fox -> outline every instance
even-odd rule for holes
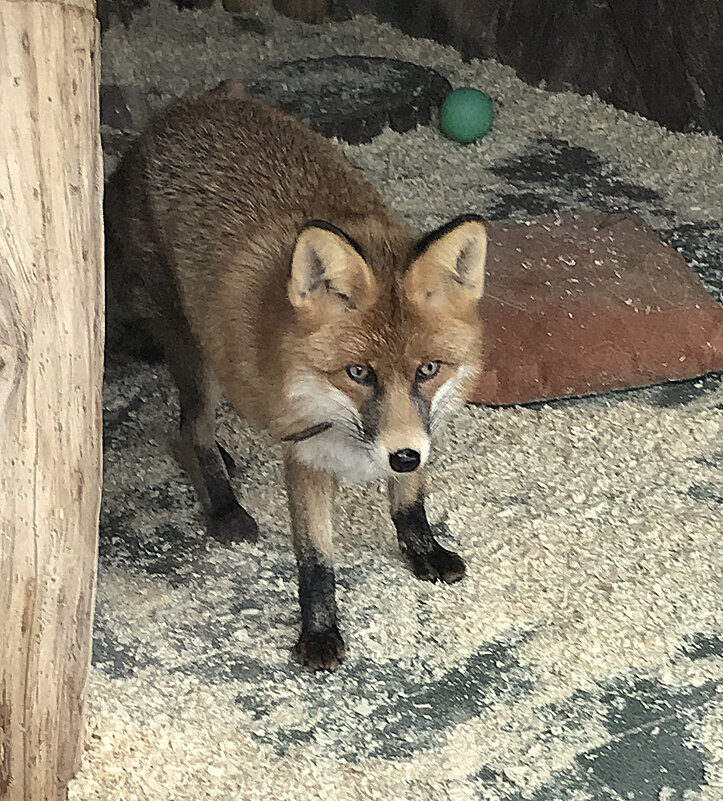
[[[211,536],[223,543],[257,542],[258,524],[236,497],[228,472],[229,457],[216,441],[216,408],[224,397],[251,426],[268,431],[280,446],[297,568],[301,629],[294,651],[297,661],[312,670],[336,671],[347,655],[337,615],[333,550],[333,507],[339,485],[381,480],[387,482],[390,514],[402,552],[419,580],[452,583],[464,578],[464,560],[436,540],[424,506],[431,442],[452,410],[460,404],[482,367],[483,329],[477,308],[484,289],[487,235],[482,217],[465,213],[431,232],[419,233],[393,211],[335,143],[296,118],[242,90],[177,99],[159,113],[125,154],[105,189],[105,207],[108,319],[117,321],[116,331],[143,330],[160,351],[179,393],[180,441],[190,457]]]

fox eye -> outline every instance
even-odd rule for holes
[[[430,361],[418,367],[416,373],[416,379],[421,382],[426,381],[437,375],[441,367],[441,362],[437,361]]]
[[[372,383],[375,376],[374,371],[370,368],[365,367],[361,365],[351,365],[346,367],[346,374],[354,381],[363,385],[368,385]]]

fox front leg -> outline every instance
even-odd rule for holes
[[[424,471],[419,469],[413,472],[389,480],[389,491],[392,520],[395,526],[401,550],[408,560],[417,578],[434,582],[440,579],[448,584],[461,580],[465,573],[465,565],[460,556],[439,544],[434,537],[426,515],[424,503]]]
[[[345,646],[338,628],[332,543],[332,514],[337,485],[336,479],[329,473],[313,469],[297,462],[289,452],[285,455],[285,471],[294,546],[299,573],[299,595],[302,623],[301,634],[296,646],[296,656],[299,662],[314,670],[337,670],[345,657]]]

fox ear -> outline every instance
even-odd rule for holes
[[[417,255],[410,267],[405,278],[405,287],[408,298],[420,306],[436,307],[451,303],[455,305],[462,303],[476,304],[483,294],[487,244],[486,228],[481,219],[472,214],[459,218],[426,236],[417,246]]]
[[[371,302],[375,294],[375,279],[357,244],[341,230],[328,223],[320,221],[312,221],[304,226],[298,235],[292,256],[291,275],[288,287],[288,296],[293,306],[301,312],[325,314],[336,313],[362,308]]]

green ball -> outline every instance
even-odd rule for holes
[[[443,102],[440,112],[440,122],[443,132],[450,138],[461,143],[472,143],[487,133],[492,124],[494,113],[492,101],[483,91],[469,87],[462,87],[451,92]]]

